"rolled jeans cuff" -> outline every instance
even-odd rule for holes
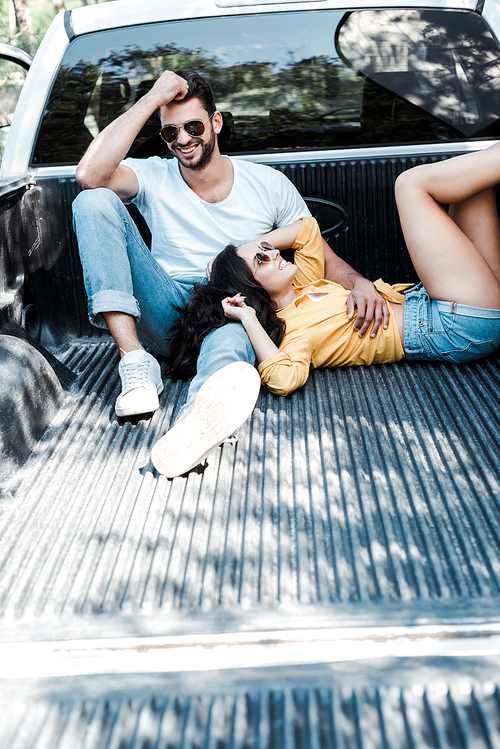
[[[104,290],[98,292],[91,297],[88,304],[89,313],[89,317],[91,324],[98,328],[108,329],[102,314],[104,312],[121,312],[130,315],[139,321],[141,316],[139,305],[134,296],[126,292],[111,290]]]

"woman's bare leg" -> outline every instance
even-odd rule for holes
[[[500,232],[497,213],[491,189],[500,182],[500,144],[483,151],[412,169],[399,176],[396,185],[396,198],[405,240],[419,278],[433,298],[481,307],[500,308]],[[454,204],[449,216],[443,208],[442,204]]]
[[[450,206],[449,215],[468,238],[480,252],[494,273],[500,283],[500,220],[497,209],[495,188],[490,188],[470,199]]]

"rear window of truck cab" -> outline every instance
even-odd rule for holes
[[[77,164],[94,137],[145,94],[163,71],[192,68],[208,78],[213,88],[217,105],[224,118],[224,128],[219,138],[222,152],[235,154],[314,150],[398,143],[413,144],[500,136],[500,49],[494,37],[480,15],[467,11],[402,9],[346,11],[333,10],[281,12],[169,22],[102,31],[77,38],[69,45],[47,102],[32,158],[32,165]],[[129,153],[134,156],[168,155],[168,149],[159,136],[159,116],[154,114],[139,133]]]

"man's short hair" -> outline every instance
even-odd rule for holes
[[[187,95],[182,100],[183,103],[193,98],[197,98],[209,115],[212,115],[217,109],[211,87],[207,80],[194,70],[176,70],[176,74],[183,78],[187,81],[189,88]]]

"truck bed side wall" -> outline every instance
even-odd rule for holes
[[[394,181],[401,171],[429,159],[422,157],[379,158],[297,164],[282,163],[276,166],[286,174],[308,201],[312,212],[317,217],[325,237],[334,251],[371,280],[380,276],[389,282],[416,280],[399,226],[393,194]],[[12,266],[22,258],[25,275],[24,304],[34,304],[42,326],[42,339],[60,345],[69,337],[103,336],[88,323],[86,298],[76,239],[72,227],[70,205],[80,189],[73,178],[48,177],[41,179],[16,209],[17,240],[2,248],[2,267]],[[148,228],[133,206],[131,211],[145,235]],[[38,220],[34,218],[33,201],[39,201]],[[432,160],[444,157],[433,155]]]

